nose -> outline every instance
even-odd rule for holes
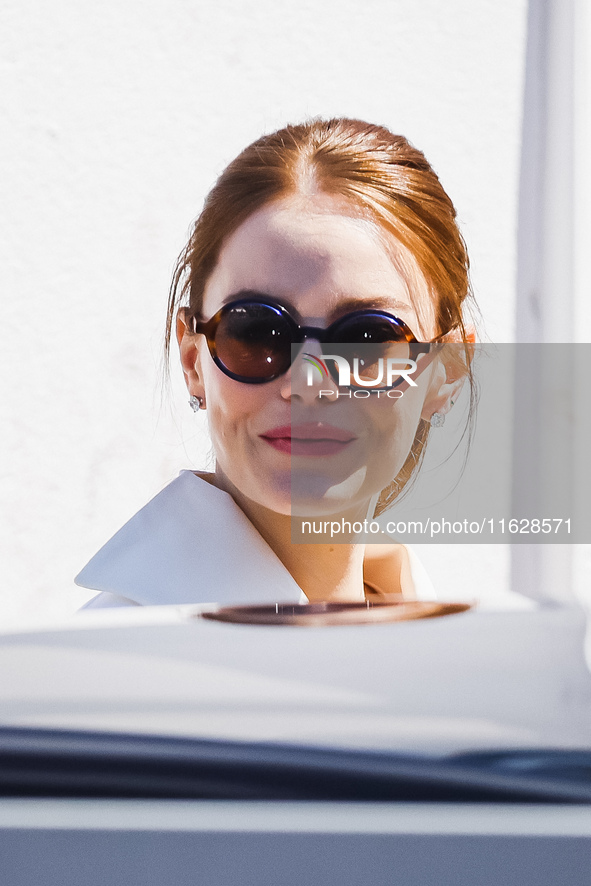
[[[328,402],[337,399],[338,388],[328,370],[323,358],[321,344],[316,339],[306,339],[300,349],[288,372],[283,376],[281,391],[281,395],[284,399],[291,400],[296,397],[302,404],[310,405],[317,400]]]

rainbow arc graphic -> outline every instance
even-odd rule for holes
[[[301,357],[309,364],[319,372],[321,378],[328,378],[329,374],[326,364],[320,359],[310,354],[304,352]]]

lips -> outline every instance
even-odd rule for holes
[[[286,425],[272,429],[259,436],[278,451],[293,455],[320,456],[333,455],[342,451],[357,438],[352,432],[331,425],[323,422],[310,422],[292,426]]]

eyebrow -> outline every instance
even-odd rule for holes
[[[282,301],[269,293],[262,292],[257,290],[244,289],[230,294],[223,299],[223,305],[230,303],[237,300],[251,299],[258,300],[268,300],[280,303]]]
[[[383,310],[389,312],[401,310],[411,312],[415,317],[416,313],[412,305],[384,295],[372,297],[350,297],[337,301],[330,313],[329,318],[357,310]],[[224,300],[224,304],[243,299],[268,300],[289,309],[301,319],[301,316],[294,305],[288,299],[255,290],[241,290],[228,296]]]
[[[400,310],[410,311],[414,314],[415,312],[412,306],[408,303],[393,299],[387,296],[376,296],[372,297],[355,298],[355,297],[343,299],[338,304],[338,312],[346,312],[365,309],[370,310],[374,309],[388,311],[388,312]]]

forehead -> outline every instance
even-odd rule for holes
[[[402,272],[400,258],[404,247],[369,219],[364,217],[340,198],[319,194],[287,199],[265,206],[246,219],[224,243],[217,264],[208,281],[204,295],[203,314],[207,318],[243,290],[255,291],[291,305],[303,317],[325,317],[338,310],[341,302],[355,300],[403,314],[405,318],[429,325],[430,299],[412,290],[407,276]]]

